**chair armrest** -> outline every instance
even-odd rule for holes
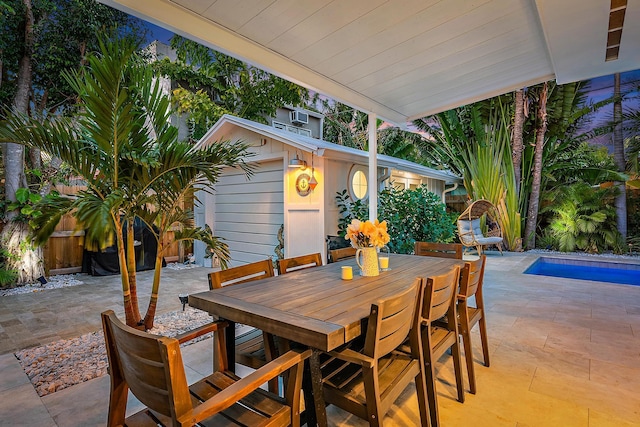
[[[204,325],[194,329],[179,334],[175,337],[178,341],[181,344],[208,333],[217,331],[226,328],[229,324],[225,321],[215,321]]]
[[[311,355],[311,350],[297,350],[290,350],[290,351],[270,362],[216,394],[215,396],[199,405],[178,421],[184,423],[191,422],[194,424],[212,416],[221,411],[228,408],[257,389],[266,382],[276,377],[291,368],[303,362]]]
[[[358,364],[364,367],[372,368],[375,364],[375,360],[371,357],[367,356],[348,348],[338,351],[333,351],[326,353],[331,356],[350,363]]]

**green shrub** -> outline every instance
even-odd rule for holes
[[[18,277],[18,272],[15,270],[9,269],[7,265],[7,261],[11,254],[4,248],[0,248],[0,288],[4,288],[14,284]]]
[[[583,182],[579,182],[574,184],[562,187],[544,196],[550,203],[542,211],[552,213],[552,217],[548,230],[549,235],[553,240],[553,246],[564,252],[570,252],[576,249],[592,253],[596,253],[608,250],[612,250],[617,253],[622,252],[623,244],[622,238],[616,227],[616,212],[612,202],[615,196],[616,188],[594,188]]]
[[[415,241],[448,242],[453,241],[455,234],[455,218],[446,213],[446,208],[439,197],[428,190],[426,186],[423,185],[415,189],[409,190],[401,190],[393,187],[383,190],[378,197],[378,219],[387,221],[389,235],[391,239],[388,245],[391,252],[408,254],[413,252]],[[336,194],[336,199],[341,215],[339,222],[339,235],[344,236],[346,228],[353,218],[362,219],[368,219],[368,205],[361,201],[352,201],[345,190]]]

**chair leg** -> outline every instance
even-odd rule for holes
[[[476,395],[476,385],[472,346],[469,319],[467,309],[466,302],[460,302],[458,309],[460,322],[459,327],[459,331],[462,337],[463,346],[464,348],[465,358],[469,383],[469,392]]]
[[[278,356],[276,348],[275,341],[273,335],[265,332],[263,332],[263,338],[265,357],[267,362],[274,360]],[[268,381],[268,390],[272,393],[280,395],[279,376],[273,379]],[[284,390],[282,394],[284,396]]]
[[[381,406],[380,394],[376,384],[377,380],[377,373],[375,369],[364,367],[362,372],[366,399],[366,407],[368,415],[369,426],[376,427],[383,425],[382,418],[385,415],[380,412]]]
[[[415,383],[416,387],[419,410],[421,425],[428,425],[429,421],[429,416],[427,392],[425,380],[424,369],[424,364],[420,370],[419,374],[415,378]]]
[[[487,330],[484,312],[483,310],[482,316],[479,320],[479,327],[480,331],[482,348],[483,352],[484,364],[488,368],[490,365]]]
[[[425,381],[426,391],[429,409],[429,414],[431,423],[431,427],[439,427],[439,420],[437,400],[437,395],[435,383],[435,371],[432,350],[432,346],[429,328],[424,328],[423,333],[423,343],[424,365]]]
[[[464,403],[465,399],[464,393],[463,376],[461,362],[461,357],[458,336],[456,335],[455,339],[455,343],[451,346],[452,352],[453,360],[456,379],[456,383],[458,398],[458,402]]]

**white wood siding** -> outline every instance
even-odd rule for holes
[[[230,250],[231,260],[230,265],[235,266],[257,261],[267,258],[275,257],[274,249],[278,244],[277,233],[284,220],[283,171],[283,160],[260,162],[252,177],[248,180],[240,170],[229,170],[221,176],[215,187],[215,235],[225,238]]]

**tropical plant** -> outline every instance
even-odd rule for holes
[[[91,0],[5,0],[0,8],[0,101],[3,109],[11,108],[31,117],[45,117],[51,114],[57,114],[70,108],[77,100],[69,86],[61,76],[64,70],[79,69],[83,64],[86,53],[97,48],[97,32],[106,26],[120,25],[120,31],[141,35],[141,20]],[[45,273],[42,249],[27,242],[29,230],[28,223],[21,221],[16,210],[7,210],[1,214],[7,225],[3,228],[1,239],[7,250],[16,256],[9,261],[13,270],[18,271],[17,283],[29,283]],[[9,142],[3,145],[5,207],[16,203],[16,191],[39,183],[30,179],[34,177],[25,173],[25,168],[40,170],[42,161],[39,150],[33,147],[26,153],[23,145]],[[46,191],[49,186],[45,184],[41,189]]]
[[[252,66],[234,58],[212,50],[193,41],[179,36],[174,36],[171,41],[171,47],[176,50],[177,60],[171,61],[165,58],[152,64],[159,74],[167,76],[179,86],[173,91],[173,101],[179,113],[188,115],[188,119],[193,126],[193,139],[198,140],[224,114],[229,114],[266,124],[266,117],[275,116],[277,108],[286,105],[296,106],[305,104],[309,97],[308,91],[300,86]]]
[[[503,99],[498,98],[492,101],[474,104],[437,114],[435,117],[422,119],[414,122],[417,127],[426,132],[433,138],[429,143],[434,161],[438,159],[455,172],[463,176],[465,188],[471,200],[486,199],[498,208],[500,225],[505,239],[506,247],[510,250],[519,250],[521,242],[521,223],[510,144],[509,113],[503,104]]]
[[[414,189],[399,189],[392,186],[381,191],[378,198],[378,216],[387,222],[387,228],[390,238],[388,245],[391,252],[398,253],[412,253],[415,241],[449,242],[453,241],[455,234],[454,219],[446,213],[446,208],[439,197],[428,190],[424,184]],[[359,200],[352,201],[345,190],[336,194],[336,200],[341,216],[339,220],[339,236],[345,236],[347,227],[353,219],[364,218],[368,217],[368,205]]]
[[[58,116],[41,122],[17,113],[10,113],[0,129],[0,141],[10,140],[36,147],[66,163],[73,173],[84,178],[87,186],[74,200],[59,197],[44,199],[34,232],[36,241],[41,244],[48,238],[63,215],[72,211],[86,230],[85,239],[105,245],[112,238],[117,244],[125,313],[127,324],[134,327],[142,324],[138,305],[133,228],[134,218],[140,218],[153,230],[159,244],[152,295],[144,324],[146,328],[152,325],[158,291],[163,247],[161,243],[170,226],[180,225],[175,240],[207,238],[205,231],[194,227],[191,216],[178,203],[197,186],[205,187],[216,182],[222,167],[244,166],[242,159],[247,145],[222,142],[197,150],[191,144],[178,141],[177,129],[169,124],[170,103],[151,71],[136,55],[136,43],[127,37],[119,40],[101,42],[100,53],[89,55],[87,69],[82,73],[66,74],[69,84],[75,89],[83,108],[73,120]],[[226,253],[221,249],[219,253],[222,260]],[[212,235],[206,243],[213,244]]]
[[[552,212],[552,218],[549,228],[549,232],[559,250],[569,252],[578,249],[593,253],[597,253],[606,250],[613,250],[618,253],[622,252],[623,240],[616,227],[615,218],[616,214],[613,202],[617,193],[616,188],[594,188],[583,182],[579,182],[571,185],[560,187],[546,195],[545,198],[549,204],[541,212]]]

